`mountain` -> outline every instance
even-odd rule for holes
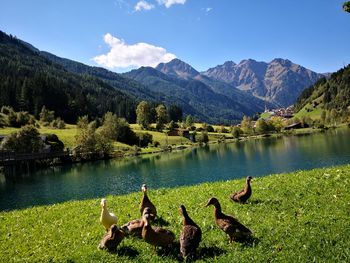
[[[56,115],[68,122],[75,122],[78,116],[88,115],[91,117],[100,117],[108,111],[114,112],[130,121],[135,121],[135,111],[136,101],[131,97],[120,91],[98,78],[88,75],[80,75],[67,71],[65,68],[42,55],[36,48],[29,44],[12,36],[9,36],[0,30],[0,106],[11,106],[16,110],[28,111],[38,117],[42,107],[45,105],[48,109],[55,111]]]
[[[167,105],[176,104],[181,107],[186,115],[190,114],[202,121],[214,123],[217,122],[230,122],[241,119],[243,115],[253,115],[258,112],[263,111],[264,107],[264,102],[250,95],[235,89],[223,82],[215,81],[200,75],[198,71],[179,59],[175,59],[168,63],[162,63],[157,66],[157,69],[149,67],[142,67],[127,73],[121,74],[115,73],[99,67],[91,67],[78,62],[56,56],[46,52],[40,52],[43,56],[60,65],[70,72],[84,76],[85,75],[96,77],[107,83],[116,89],[121,91],[139,100],[146,100],[156,102],[162,102]]]
[[[203,75],[218,81],[222,81],[236,88],[250,93],[256,97],[263,99],[279,106],[285,107],[294,103],[303,90],[313,84],[319,79],[323,77],[323,75],[314,72],[299,65],[295,64],[289,60],[277,58],[268,63],[264,62],[260,62],[250,59],[241,61],[239,64],[229,61],[201,73]]]
[[[160,92],[165,94],[170,97],[176,98],[178,103],[186,114],[190,114],[195,116],[200,120],[213,123],[217,123],[230,122],[234,120],[240,120],[245,115],[252,115],[264,109],[264,102],[229,86],[225,83],[209,79],[200,75],[200,73],[187,64],[177,59],[167,63],[158,65],[156,69],[149,67],[143,67],[123,74],[123,76],[136,80],[155,92]]]
[[[330,110],[335,109],[339,113],[348,113],[350,108],[350,63],[349,65],[332,74],[327,78],[323,78],[309,88],[305,89],[297,100],[295,104],[295,110],[297,111],[304,110],[305,112],[309,112],[321,109],[322,110]]]
[[[188,80],[188,79],[192,79],[200,73],[193,68],[193,67],[186,63],[178,59],[173,59],[173,60],[167,63],[161,63],[155,68],[165,74],[170,76],[177,77]]]

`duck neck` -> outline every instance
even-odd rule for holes
[[[148,200],[148,198],[147,191],[144,191],[143,194],[143,198],[144,200]]]
[[[183,225],[191,225],[195,226],[196,225],[192,219],[191,219],[187,213],[187,211],[183,211]]]
[[[246,191],[251,191],[251,189],[250,180],[246,180],[245,191],[248,192]]]
[[[215,217],[217,217],[221,215],[222,214],[221,205],[218,203],[217,202],[214,206],[214,213]]]

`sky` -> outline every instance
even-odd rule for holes
[[[333,72],[350,63],[350,14],[342,11],[342,0],[131,0],[0,0],[0,29],[30,43],[39,49],[93,66],[101,66],[116,72],[123,72],[142,66],[155,66],[161,62],[167,62],[174,58],[178,58],[188,63],[200,72],[229,60],[238,63],[244,59],[252,59],[269,62],[275,58],[284,58],[320,73]]]

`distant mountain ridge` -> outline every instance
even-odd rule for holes
[[[235,88],[248,92],[255,96],[280,106],[286,107],[294,103],[303,90],[313,84],[324,75],[312,71],[294,63],[287,59],[277,58],[268,63],[256,61],[252,59],[244,60],[237,64],[231,61],[226,62],[213,68],[211,68],[201,74],[213,79],[224,82]]]
[[[206,122],[216,123],[231,122],[234,120],[239,121],[244,115],[252,115],[259,111],[262,111],[264,107],[264,102],[240,91],[232,89],[231,96],[218,92],[218,88],[211,85],[210,80],[205,81],[188,78],[189,74],[180,72],[172,71],[168,75],[156,69],[149,67],[142,67],[123,74],[123,76],[136,80],[155,92],[161,91],[163,93],[176,99],[178,103],[186,113],[195,116],[200,120],[206,120]],[[188,67],[183,67],[192,72],[194,71]],[[216,80],[214,85],[221,85]],[[180,62],[182,67],[184,62]]]
[[[54,62],[59,64],[69,71],[74,73],[96,77],[101,79],[116,89],[134,97],[138,100],[146,100],[156,102],[162,102],[167,105],[176,104],[181,106],[185,115],[191,114],[201,121],[213,123],[228,123],[238,121],[245,115],[254,115],[255,113],[263,111],[265,105],[263,101],[243,92],[232,88],[224,82],[216,81],[201,75],[189,65],[179,59],[175,59],[168,63],[162,63],[158,65],[157,69],[149,67],[142,67],[127,73],[121,74],[109,71],[103,68],[88,66],[78,62],[56,56],[46,52],[39,52],[44,56]]]

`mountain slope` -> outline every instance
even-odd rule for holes
[[[93,76],[103,80],[116,89],[124,92],[140,100],[141,99],[152,101],[156,101],[160,94],[155,94],[144,86],[139,83],[128,78],[123,77],[122,75],[105,69],[100,67],[94,67],[86,65],[85,64],[68,59],[59,57],[44,51],[39,52],[45,57],[54,62],[61,65],[68,71],[76,74]]]
[[[318,109],[326,110],[330,110],[334,109],[340,112],[349,112],[350,102],[350,63],[349,65],[332,74],[328,79],[324,78],[320,80],[312,86],[304,90],[300,96],[295,104],[295,110],[298,111],[303,110],[309,112],[314,111]]]
[[[314,83],[324,75],[318,74],[299,65],[295,64],[288,60],[280,59],[273,59],[270,63],[260,62],[250,59],[248,60],[244,60],[237,64],[230,61],[216,67],[209,69],[201,74],[213,79],[226,82],[233,87],[246,91],[259,98],[263,98],[270,102],[284,107],[293,104],[302,91],[303,90]]]
[[[63,66],[66,70],[83,75],[87,75],[97,77],[106,82],[115,88],[135,97],[139,100],[147,100],[151,101],[162,102],[168,105],[176,104],[182,107],[184,113],[196,116],[199,120],[207,122],[229,122],[233,120],[239,120],[244,114],[248,115],[252,115],[264,109],[264,102],[244,93],[230,87],[226,83],[210,80],[200,76],[199,72],[180,60],[176,59],[168,63],[157,65],[159,70],[148,67],[142,67],[127,73],[121,74],[115,73],[102,68],[88,66],[78,62],[56,56],[46,52],[41,52],[42,55],[55,62]],[[196,77],[200,77],[197,81]],[[160,71],[166,72],[166,74]]]
[[[8,35],[0,31],[0,106],[6,105],[11,106],[16,110],[25,110],[37,116],[44,104],[49,109],[55,111],[57,116],[61,117],[68,122],[75,122],[78,116],[87,115],[94,117],[102,116],[105,112],[110,111],[114,112],[130,121],[135,120],[135,100],[123,93],[114,89],[114,88],[97,78],[89,76],[82,76],[68,72],[64,68],[41,55],[40,52],[29,44]]]
[[[184,74],[178,71],[176,75],[173,74],[174,70],[169,70],[169,65],[165,65],[169,71],[165,72],[172,72],[167,75],[156,69],[148,67],[143,67],[124,74],[122,75],[140,82],[149,88],[156,92],[160,91],[163,93],[176,99],[183,109],[185,113],[194,115],[201,120],[208,122],[214,122],[218,123],[241,119],[243,115],[252,115],[259,111],[263,110],[263,102],[259,101],[260,105],[252,105],[246,95],[242,94],[238,91],[233,92],[232,96],[230,97],[217,91],[208,84],[210,80],[206,83],[201,79],[198,80],[194,78],[187,79],[188,75],[186,75],[186,79],[183,78]],[[249,94],[248,98],[252,98]],[[238,100],[244,98],[244,100]]]

